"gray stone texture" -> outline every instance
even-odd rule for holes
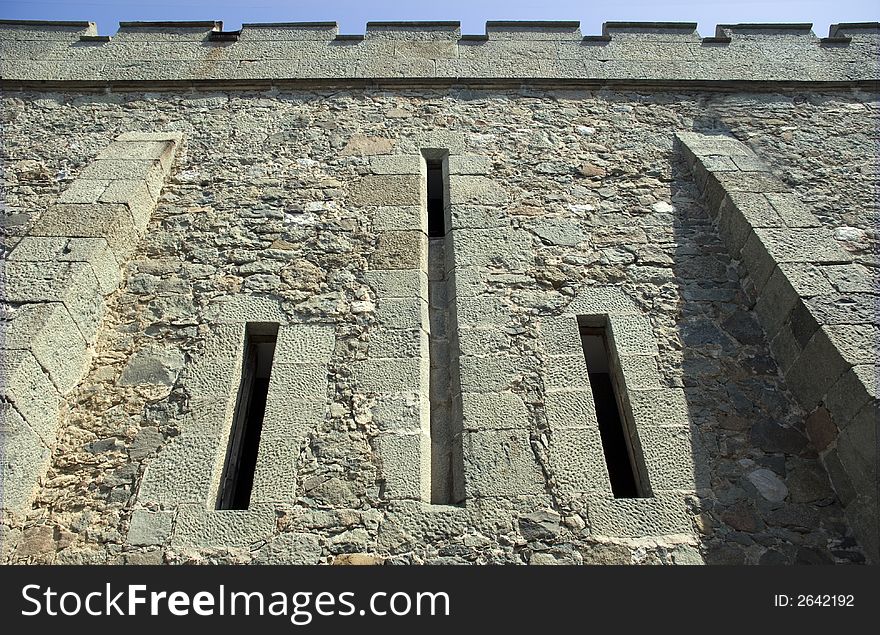
[[[818,408],[831,414],[830,433],[822,436],[821,451],[837,444],[825,454],[824,466],[869,557],[877,560],[880,529],[878,515],[876,430],[877,426],[876,359],[879,324],[876,307],[876,286],[863,266],[853,262],[853,257],[836,238],[841,234],[825,228],[799,198],[780,183],[754,173],[717,170],[703,159],[719,138],[686,133],[678,135],[698,179],[705,179],[704,194],[711,205],[720,196],[726,196],[718,212],[718,228],[733,256],[740,256],[758,293],[754,309],[771,341],[771,348],[784,373],[789,388],[807,412]],[[741,205],[739,220],[729,201],[745,191],[765,195],[759,213],[749,214]],[[809,495],[796,488],[792,498],[798,501]],[[723,143],[730,147],[740,143],[731,137]],[[753,169],[736,164],[742,170]]]
[[[581,42],[570,29],[492,29],[485,43],[459,42],[455,29],[374,29],[364,42],[334,41],[334,28],[245,28],[238,43],[206,41],[210,28],[125,29],[109,43],[78,43],[79,31],[15,30],[15,42],[52,40],[63,58],[13,64],[62,78],[78,64],[100,91],[61,82],[22,91],[6,73],[14,44],[3,50],[2,120],[7,147],[2,247],[12,261],[79,263],[91,268],[107,304],[86,378],[66,396],[65,429],[53,446],[56,469],[17,480],[26,499],[4,535],[17,544],[3,562],[347,562],[516,564],[546,562],[623,563],[865,561],[872,501],[858,472],[871,431],[862,424],[876,366],[858,355],[827,392],[824,404],[833,418],[821,438],[784,378],[818,331],[865,324],[865,301],[848,311],[842,297],[874,293],[875,238],[872,227],[875,93],[848,80],[871,73],[868,63],[833,62],[874,45],[874,32],[852,29],[850,44],[822,45],[810,34],[731,32],[731,44],[702,43],[692,28],[663,33],[610,29],[610,42]],[[252,510],[213,511],[241,369],[244,323],[250,321],[321,330],[277,343],[277,381],[295,383],[309,398],[284,390],[271,400]],[[608,490],[589,387],[582,378],[546,377],[553,358],[582,359],[574,315],[607,316],[619,373],[654,497],[615,501]],[[713,221],[724,196],[761,205],[763,195],[782,222],[757,228],[830,236],[849,261],[775,263],[765,274],[791,308],[760,301],[749,268],[730,254]],[[423,490],[430,423],[429,368],[422,343],[429,300],[448,309],[426,326],[444,325],[451,350],[433,355],[436,369],[459,358],[463,376],[450,381],[452,402],[464,386],[460,407],[442,411],[470,418],[458,450],[466,496],[449,504],[429,504]],[[450,205],[445,288],[428,290],[427,271],[373,266],[381,233],[426,231],[419,154],[445,151],[456,186]],[[186,130],[188,152],[179,152],[161,195],[154,183],[80,176],[120,133],[144,125]],[[27,236],[41,214],[55,205],[127,207],[136,222],[155,199],[158,204],[121,277],[105,240]],[[158,383],[119,380],[141,351],[178,350],[186,362],[178,375],[156,368]],[[156,546],[128,544],[130,511],[177,514],[171,535]],[[745,188],[786,185],[787,191],[728,193],[709,206],[699,200],[710,171],[750,171]],[[219,61],[198,71],[207,81],[182,87],[139,82],[190,69],[205,52],[229,54],[261,52],[258,64]],[[108,151],[99,161],[150,161],[155,135],[122,133],[132,159]],[[676,146],[674,130],[689,130],[705,168],[692,177]],[[66,61],[117,46],[131,54],[124,78],[113,61]],[[710,90],[676,80],[705,73],[708,83],[750,75],[762,80]],[[299,74],[332,79],[370,72],[394,82],[296,83]],[[380,194],[357,190],[364,178],[416,177]],[[790,91],[772,81],[797,76],[808,53],[814,78]],[[455,85],[396,85],[421,73],[446,73]],[[634,91],[590,82],[635,75],[651,83]],[[28,470],[50,453],[25,444]],[[774,473],[790,492],[785,499],[776,481],[748,478],[761,470]],[[758,327],[778,307],[772,340]],[[282,56],[296,46],[309,51],[306,64]],[[816,475],[817,458],[830,475],[832,494]],[[277,73],[291,80],[267,86],[258,77]],[[562,68],[579,84],[548,81]],[[470,68],[485,75],[476,83],[458,72]],[[354,204],[352,195],[391,203]],[[254,83],[234,85],[235,72]],[[55,390],[45,371],[41,386]]]

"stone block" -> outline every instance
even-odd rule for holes
[[[611,493],[611,488],[598,426],[578,427],[553,430],[550,437],[549,454],[550,465],[561,492],[566,496],[570,496],[587,492],[596,492]]]
[[[799,296],[782,270],[776,268],[770,276],[755,304],[755,312],[759,318],[768,338],[772,339],[787,320],[792,310],[801,301]]]
[[[420,206],[410,205],[387,205],[376,208],[372,217],[373,221],[373,229],[380,232],[391,231],[419,231],[427,235],[427,215]]]
[[[421,178],[417,175],[366,175],[352,185],[349,197],[349,203],[358,206],[380,206],[421,205]]]
[[[555,390],[546,392],[544,399],[545,412],[550,429],[554,431],[559,429],[593,427],[598,428],[594,398],[590,388],[586,387],[578,390]]]
[[[390,358],[386,359],[374,359],[352,363],[352,369],[353,375],[360,389],[366,392],[384,393],[389,392],[426,392],[428,385],[428,366],[425,360],[411,358]]]
[[[520,396],[512,393],[465,393],[461,394],[463,428],[467,430],[492,430],[515,429],[528,429],[530,425],[530,416],[525,404]]]
[[[461,355],[472,356],[494,355],[508,351],[510,347],[508,336],[502,331],[495,328],[468,328],[462,327],[457,330],[458,340],[458,349]]]
[[[754,233],[775,263],[794,262],[817,264],[838,264],[851,262],[851,258],[837,243],[829,231],[821,228],[755,228]]]
[[[456,297],[453,304],[453,309],[458,325],[467,328],[500,328],[506,325],[510,320],[510,309],[503,304],[501,298],[496,296],[488,296],[468,297]]]
[[[880,378],[880,368],[874,363],[869,364],[857,365],[844,372],[829,390],[825,398],[825,404],[838,426],[847,424],[865,404],[872,400],[876,400],[878,395],[878,378]]]
[[[864,365],[877,363],[878,358],[878,344],[880,344],[880,325],[872,324],[828,324],[823,327],[831,341],[847,362],[853,365]]]
[[[670,426],[681,427],[689,424],[689,411],[686,396],[683,390],[674,388],[663,388],[658,390],[628,390],[624,400],[632,415],[634,422],[640,432],[644,427],[657,426]]]
[[[44,473],[50,461],[51,453],[43,441],[24,420],[11,404],[0,402],[0,505],[2,509],[18,513],[26,513],[31,507],[37,488],[39,480]]]
[[[106,204],[72,205],[53,205],[41,216],[32,229],[32,235],[37,236],[90,238],[103,238],[120,266],[125,265],[135,250],[139,239],[139,235],[128,207],[121,204]]]
[[[851,365],[844,358],[829,336],[827,330],[823,327],[816,332],[804,348],[797,360],[785,371],[786,384],[806,411],[810,411],[821,402],[828,391]]]
[[[381,462],[381,473],[385,481],[385,494],[389,499],[412,499],[426,501],[430,500],[431,477],[431,461],[430,438],[424,434],[380,434],[375,441],[375,446]]]
[[[289,399],[302,399],[321,398],[326,399],[328,392],[328,368],[326,362],[289,363],[283,358],[276,358],[273,364],[270,377],[270,400],[272,391],[276,390],[281,394],[287,395]]]
[[[492,356],[480,357],[463,355],[459,359],[459,370],[461,391],[479,393],[503,392],[510,389],[526,375],[530,372],[526,360],[518,357],[506,356]]]
[[[370,170],[375,174],[386,175],[390,174],[397,175],[420,175],[422,170],[422,160],[420,156],[416,155],[382,155],[370,157]]]
[[[640,310],[633,300],[620,288],[611,286],[600,286],[583,288],[569,304],[565,311],[565,315],[592,315],[596,316],[609,315],[640,314]]]
[[[449,180],[449,200],[452,205],[499,205],[507,202],[507,195],[502,186],[494,180],[481,176],[472,176],[450,175]]]
[[[183,422],[181,434],[169,441],[147,466],[138,491],[137,500],[141,505],[153,504],[172,506],[180,504],[191,504],[204,510],[209,506],[214,507],[221,467],[226,454],[228,437],[232,414],[225,404],[213,404],[199,403],[194,405],[194,412]]]
[[[99,202],[109,204],[123,204],[128,206],[137,232],[141,237],[144,233],[155,209],[160,188],[156,187],[152,192],[147,182],[139,180],[113,180],[99,198]]]
[[[340,156],[368,156],[389,154],[392,150],[395,144],[394,140],[382,137],[373,137],[360,134],[356,134],[351,136],[345,147],[340,151]]]
[[[9,256],[9,261],[52,262],[83,262],[89,264],[97,280],[100,291],[104,296],[111,293],[119,287],[121,280],[120,267],[104,238],[35,237],[26,236],[18,243]]]
[[[709,486],[708,468],[709,458],[699,445],[696,428],[684,426],[667,426],[659,427],[645,426],[639,428],[638,434],[641,448],[641,452],[649,478],[652,491],[655,495],[664,491],[693,491]]]
[[[657,355],[658,351],[652,325],[647,318],[639,314],[630,315],[626,314],[609,316],[608,323],[610,330],[608,334],[608,343],[618,356],[644,355],[651,356]]]
[[[429,434],[430,422],[430,403],[427,397],[417,392],[402,392],[398,393],[384,393],[377,396],[371,409],[372,421],[381,431],[406,434]]]
[[[718,218],[719,231],[727,246],[730,254],[735,257],[739,254],[752,230],[757,227],[784,227],[786,226],[763,194],[744,192],[730,192],[723,200],[720,207]]]
[[[369,357],[374,358],[389,358],[393,357],[402,358],[410,357],[419,358],[428,358],[428,336],[422,329],[387,329],[379,330],[375,328],[371,331],[369,345]]]
[[[299,363],[319,361],[328,361],[333,353],[336,342],[334,325],[288,325],[282,324],[279,328],[274,356],[275,360],[282,363]]]
[[[785,374],[798,359],[802,350],[789,325],[783,325],[770,342],[770,350],[781,371]]]
[[[418,133],[411,138],[403,141],[401,150],[410,154],[418,154],[425,150],[435,150],[446,151],[449,156],[464,154],[465,150],[465,136],[461,133],[448,130],[437,129]]]
[[[238,345],[242,346],[245,329],[244,325],[248,322],[279,323],[284,324],[289,320],[276,298],[257,295],[234,294],[218,297],[206,310],[206,319],[219,324],[230,325],[235,325],[231,331],[224,329],[225,337],[232,337],[238,340]]]
[[[122,159],[98,159],[89,164],[80,174],[78,178],[94,180],[128,180],[161,181],[165,175],[159,159],[120,160]]]
[[[628,390],[643,389],[657,389],[661,387],[656,358],[648,355],[621,355],[616,358],[620,375],[623,380],[623,388]]]
[[[544,480],[530,444],[528,430],[507,430],[505,431],[466,431],[462,436],[465,485],[466,498],[470,499],[474,497],[538,495],[544,492]]]
[[[419,297],[427,301],[427,292],[428,286],[427,275],[424,271],[404,270],[372,270],[364,273],[365,280],[376,292],[377,297],[381,300],[387,298],[406,298]]]
[[[860,498],[867,496],[877,496],[878,454],[878,421],[880,421],[880,406],[874,401],[867,404],[845,425],[841,428],[837,441],[837,449],[840,460],[846,471],[857,494]]]
[[[173,386],[184,364],[184,353],[176,347],[160,347],[147,347],[138,351],[128,358],[118,383],[123,386],[140,385]]]
[[[593,495],[588,498],[588,510],[592,536],[600,537],[627,537],[636,538],[648,536],[691,534],[693,530],[690,517],[682,496],[670,493],[660,494],[650,498],[612,498],[608,495]]]
[[[29,350],[49,376],[57,389],[62,395],[67,394],[79,381],[86,369],[90,355],[86,343],[62,302],[47,302],[36,304],[25,304],[16,309],[10,321],[0,322],[0,348],[8,350]]]
[[[805,298],[820,295],[832,294],[836,291],[831,285],[825,275],[829,268],[835,265],[819,267],[808,263],[778,263],[777,268],[786,276],[791,286],[801,298]]]
[[[408,298],[386,298],[379,301],[376,311],[376,316],[385,329],[428,329],[428,303],[419,297],[410,297]]]
[[[490,173],[492,166],[491,160],[487,156],[481,155],[451,155],[448,160],[449,175],[484,175]]]
[[[551,356],[560,355],[583,355],[583,351],[577,319],[572,315],[557,317],[546,317],[541,319],[539,327],[543,346],[546,353]]]
[[[295,532],[287,532],[279,535],[272,540],[256,554],[255,560],[258,564],[277,565],[315,565],[320,563],[322,551],[318,537],[314,535]]]
[[[176,521],[172,538],[172,546],[181,547],[213,549],[246,548],[269,539],[276,527],[276,516],[273,504],[253,504],[248,510],[206,510],[203,505],[184,504],[180,506]]]
[[[70,185],[60,196],[58,202],[64,204],[87,204],[96,203],[111,182],[110,180],[92,180],[77,178]]]
[[[857,324],[872,324],[876,322],[877,298],[871,294],[850,293],[842,296],[836,293],[831,295],[816,296],[804,300],[804,304],[818,324],[828,325]]]
[[[546,357],[543,380],[547,393],[561,390],[565,391],[578,390],[590,390],[588,368],[583,353],[572,355]]]
[[[127,539],[128,544],[138,546],[165,545],[171,536],[174,517],[174,513],[165,511],[152,511],[141,509],[137,509],[132,511]]]
[[[98,154],[97,159],[150,161],[158,160],[165,171],[169,170],[175,154],[175,143],[166,141],[116,141],[105,148]]]
[[[831,294],[835,290],[842,294],[857,293],[872,293],[877,294],[880,290],[877,275],[862,264],[854,264],[830,265],[824,266],[821,270],[827,277],[833,287],[814,294],[819,295],[823,293]]]
[[[418,270],[427,271],[428,243],[427,236],[420,231],[384,231],[379,234],[375,251],[370,255],[370,265],[372,269],[399,270]]]
[[[7,261],[0,264],[0,287],[4,290],[5,300],[12,303],[63,302],[86,342],[93,343],[104,305],[103,298],[99,291],[95,275],[88,264],[77,262],[41,262]]]
[[[789,192],[769,192],[764,195],[773,207],[786,226],[793,228],[800,228],[819,227],[820,223],[816,217],[800,199],[797,195]]]
[[[49,377],[41,367],[31,352],[27,350],[4,351],[0,360],[0,396],[2,400],[11,403],[30,427],[42,440],[45,445],[51,447],[54,442],[58,426],[60,396]]]

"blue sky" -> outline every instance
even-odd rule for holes
[[[876,0],[731,0],[720,1],[704,0],[616,0],[606,3],[592,3],[581,0],[503,1],[447,0],[428,2],[421,0],[305,0],[299,1],[277,0],[134,0],[0,0],[0,19],[87,20],[97,22],[100,34],[114,34],[118,21],[139,20],[223,20],[225,30],[235,30],[244,22],[336,21],[340,24],[340,33],[363,33],[367,20],[461,20],[463,33],[483,33],[485,20],[580,20],[583,34],[598,34],[604,21],[621,20],[644,21],[677,21],[698,22],[702,36],[713,35],[716,23],[757,22],[813,22],[816,35],[825,36],[831,23],[880,20],[880,3]]]

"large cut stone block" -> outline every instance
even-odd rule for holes
[[[651,427],[640,427],[638,432],[640,444],[652,491],[655,495],[660,492],[671,490],[678,491],[694,491],[701,488],[708,487],[709,479],[707,471],[708,458],[698,440],[696,427],[675,426]]]
[[[35,236],[104,238],[120,266],[124,265],[130,258],[136,248],[139,236],[130,212],[127,206],[122,204],[103,204],[75,205],[69,204],[50,207],[35,224],[31,232]]]
[[[530,425],[529,413],[521,397],[512,393],[461,393],[462,409],[462,419],[464,428],[468,430],[511,429],[528,429]]]
[[[422,231],[386,231],[380,233],[375,250],[370,257],[371,268],[388,270],[413,269],[427,271],[428,265],[428,238]]]
[[[98,283],[101,293],[106,295],[116,290],[121,283],[120,267],[104,238],[35,237],[27,236],[22,239],[11,253],[8,259],[14,261],[49,262],[84,262],[90,265]]]
[[[30,509],[38,485],[38,481],[48,466],[51,454],[49,450],[41,439],[14,408],[11,404],[0,402],[0,508],[14,512],[22,513]]]
[[[117,141],[108,146],[98,154],[98,159],[127,160],[149,161],[158,160],[165,171],[169,170],[174,157],[175,143],[166,141]]]
[[[80,178],[95,180],[128,180],[161,181],[165,175],[159,159],[141,159],[137,160],[119,159],[98,159],[87,166],[80,175]]]
[[[450,189],[449,195],[451,203],[455,205],[465,204],[480,205],[499,205],[507,202],[507,196],[502,186],[493,180],[482,176],[463,176],[453,175],[449,177]]]
[[[29,425],[43,441],[45,445],[50,446],[54,443],[58,425],[60,396],[49,378],[40,366],[30,351],[24,350],[3,351],[0,361],[0,397],[11,403]]]
[[[355,380],[361,389],[366,392],[386,393],[395,392],[427,392],[429,367],[427,361],[413,358],[389,358],[387,359],[374,359],[352,363],[352,372]]]
[[[538,495],[544,492],[544,480],[530,444],[528,431],[522,430],[463,432],[463,454],[466,497],[472,497]]]
[[[206,510],[204,506],[191,504],[181,505],[176,521],[172,538],[172,545],[178,547],[205,548],[246,548],[269,539],[276,527],[276,516],[273,504],[253,504],[248,510]]]
[[[625,398],[635,423],[640,431],[645,427],[654,426],[684,426],[689,424],[689,411],[686,396],[683,390],[674,388],[663,388],[656,390],[629,390]]]
[[[394,206],[407,205],[421,205],[421,178],[417,175],[367,175],[352,185],[349,198],[349,202],[353,205],[362,206],[379,206],[390,205]]]
[[[4,289],[5,301],[15,303],[63,302],[73,320],[75,321],[85,341],[89,343],[93,343],[103,311],[104,303],[95,276],[90,266],[86,263],[8,261],[0,264],[0,288]]]
[[[852,364],[845,359],[830,337],[827,330],[824,326],[816,332],[804,348],[799,357],[785,373],[787,385],[804,408],[808,412],[821,402],[828,391],[849,368]]]
[[[718,219],[719,232],[727,245],[729,252],[735,257],[739,254],[753,228],[760,227],[786,227],[782,220],[763,194],[746,192],[729,192],[721,204]]]
[[[549,452],[550,462],[557,484],[563,493],[568,496],[588,492],[610,492],[610,482],[603,453],[603,448],[598,426],[589,426],[553,430],[550,439]]]
[[[592,390],[587,386],[577,390],[558,390],[545,392],[545,412],[550,429],[554,431],[566,428],[579,428],[597,426],[596,410]]]
[[[485,357],[461,356],[459,360],[459,367],[460,383],[462,392],[486,393],[499,392],[511,389],[515,383],[521,380],[529,371],[525,360],[521,358],[508,356],[489,356]]]
[[[658,351],[653,328],[648,318],[640,314],[621,314],[609,316],[608,322],[610,329],[608,340],[610,346],[618,356],[639,355],[656,356]]]
[[[547,392],[579,390],[584,391],[590,389],[589,374],[588,368],[583,353],[571,355],[546,357],[543,378]]]
[[[283,325],[279,327],[277,342],[274,357],[280,363],[299,363],[329,360],[335,347],[335,328],[331,325]]]
[[[588,497],[589,520],[593,536],[622,537],[639,537],[675,534],[691,534],[693,530],[689,514],[682,495],[668,493],[657,495],[651,498],[613,498],[609,495],[601,496],[597,495]]]
[[[880,367],[875,363],[857,365],[844,372],[829,390],[825,398],[825,404],[838,426],[846,425],[867,402],[878,398],[878,383],[880,383]]]
[[[385,480],[385,494],[389,499],[413,499],[426,501],[430,500],[431,484],[431,459],[430,438],[424,434],[381,434],[376,439],[375,444],[381,463],[381,473]]]
[[[365,272],[364,276],[367,283],[374,288],[379,299],[388,298],[404,298],[419,297],[427,301],[427,292],[428,284],[426,272],[407,269],[402,270],[374,270]]]
[[[128,206],[137,232],[142,236],[145,232],[157,203],[160,188],[157,184],[152,191],[147,182],[136,180],[113,180],[99,198],[99,202],[109,204],[124,204]]]
[[[48,373],[54,384],[61,394],[66,394],[77,384],[85,370],[89,358],[87,346],[79,330],[63,304],[59,302],[26,304],[17,308],[9,321],[0,322],[0,348],[8,350],[29,350],[40,364]]]

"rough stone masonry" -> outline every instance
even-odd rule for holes
[[[457,23],[369,23],[364,36],[340,35],[334,23],[250,24],[225,32],[219,22],[122,23],[114,36],[98,36],[94,23],[2,21],[0,27],[3,199],[0,220],[0,559],[3,563],[590,564],[803,564],[880,562],[877,423],[878,67],[880,24],[838,24],[822,39],[807,24],[719,25],[712,38],[683,23],[606,23],[601,35],[583,35],[573,22],[489,22],[482,36],[462,35]],[[228,505],[222,493],[232,483],[246,493],[246,504]]]

